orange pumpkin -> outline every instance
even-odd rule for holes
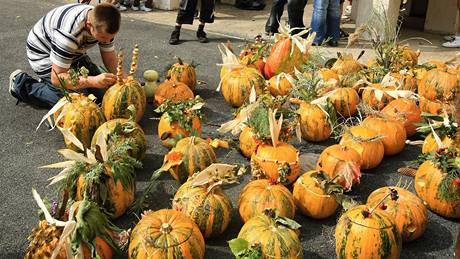
[[[399,58],[395,59],[392,65],[393,70],[395,71],[399,71],[405,68],[410,68],[416,66],[418,62],[418,56],[420,55],[420,51],[415,51],[408,46],[406,45],[402,46],[402,45],[397,46],[397,50],[399,53]]]
[[[286,95],[290,93],[290,89],[292,88],[293,84],[292,77],[289,75],[285,73],[281,73],[277,75],[276,75],[269,79],[267,86],[268,89],[273,96],[284,95]]]
[[[319,184],[312,176],[312,174],[318,172],[313,170],[303,174],[298,178],[294,184],[293,190],[293,194],[294,200],[296,205],[304,215],[317,219],[323,219],[328,217],[335,213],[338,206],[335,197],[330,195],[326,194]]]
[[[301,130],[302,138],[308,141],[317,142],[323,141],[329,138],[332,132],[332,128],[329,119],[328,115],[317,105],[306,102],[301,102],[299,108],[296,112],[300,115],[300,126]]]
[[[403,242],[407,242],[412,241],[420,237],[425,231],[427,224],[428,216],[428,212],[421,199],[411,192],[403,188],[393,187],[382,187],[372,192],[367,199],[367,205],[374,208],[388,193],[388,188],[392,188],[397,190],[399,198],[395,200],[390,199],[384,203],[383,209],[393,217],[398,230],[401,234]]]
[[[190,90],[194,91],[197,83],[196,77],[196,73],[195,68],[191,65],[187,63],[184,63],[181,58],[177,57],[178,62],[172,65],[168,71],[167,76],[171,81],[175,81],[183,83],[187,85],[190,89]]]
[[[251,91],[255,91],[255,95],[260,95],[262,91],[265,86],[265,80],[258,70],[253,68],[245,67],[244,68],[238,69],[233,70],[225,74],[221,80],[221,91],[224,98],[227,102],[234,107],[239,107],[249,100],[250,95]]]
[[[369,216],[364,212],[369,212],[368,206],[364,205],[360,205],[352,208],[344,213],[339,219],[335,229],[336,249],[336,254],[338,258],[390,258],[394,259],[399,258],[402,246],[402,239],[393,218],[387,213],[381,210],[376,210]]]
[[[198,117],[194,117],[191,121],[191,130],[187,130],[181,126],[180,126],[178,121],[171,122],[165,114],[163,114],[160,119],[158,126],[158,135],[160,138],[163,145],[169,148],[174,147],[179,140],[185,137],[192,136],[201,136],[202,129],[201,126],[201,122]]]
[[[415,178],[415,189],[418,196],[422,199],[429,209],[438,214],[445,217],[452,218],[460,218],[460,200],[445,200],[440,198],[440,194],[439,187],[443,180],[447,175],[446,173],[442,171],[430,161],[428,159],[419,167],[416,173]],[[453,188],[458,189],[458,185],[452,181],[452,183],[446,188]]]
[[[415,101],[410,99],[403,98],[399,98],[390,102],[381,112],[394,119],[399,120],[404,123],[404,126],[406,130],[407,137],[413,136],[417,131],[417,126],[414,124],[422,121],[421,112]]]
[[[406,132],[403,123],[399,121],[392,119],[383,118],[375,116],[370,116],[365,118],[361,125],[368,128],[373,130],[383,137],[381,140],[383,144],[384,148],[384,155],[394,155],[399,153],[403,150],[405,146],[406,136]]]
[[[240,134],[239,139],[239,143],[240,149],[243,155],[248,158],[251,158],[252,154],[256,152],[258,145],[258,144],[255,139],[255,135],[252,131],[250,127],[245,127]]]
[[[299,151],[291,145],[283,142],[279,142],[276,147],[266,144],[262,144],[258,146],[256,153],[251,156],[251,166],[253,171],[259,171],[273,181],[279,181],[284,184],[289,184],[295,181],[300,174]]]
[[[392,72],[391,75],[394,78],[398,80],[398,90],[406,90],[413,91],[413,92],[417,91],[417,80],[413,73],[411,72],[406,72],[404,73],[400,72],[401,73],[396,72]]]
[[[246,222],[253,217],[261,213],[266,209],[276,209],[280,216],[291,218],[294,218],[295,214],[295,205],[293,196],[287,188],[283,185],[267,179],[261,179],[257,180],[251,181],[241,190],[238,202],[239,213],[243,221]]]
[[[360,101],[359,95],[355,89],[351,88],[337,88],[330,96],[329,94],[328,100],[333,104],[335,109],[337,113],[346,118],[347,118],[353,115],[357,112],[357,107]]]
[[[421,111],[437,115],[444,115],[444,111],[445,112],[449,114],[451,113],[451,109],[448,104],[440,101],[432,101],[420,95],[419,99],[419,103]]]
[[[132,232],[128,252],[129,259],[140,259],[155,258],[168,259],[181,258],[200,259],[204,258],[205,250],[205,244],[204,239],[197,225],[185,214],[181,212],[169,209],[164,209],[154,212],[149,211],[143,214],[142,218],[135,227]]]
[[[425,139],[423,143],[422,149],[422,153],[424,154],[430,152],[435,152],[439,147],[435,139],[432,134],[431,132]],[[452,145],[453,143],[453,139],[448,136],[443,136],[442,138],[441,136],[441,141],[445,147],[448,147]]]
[[[193,91],[184,83],[171,80],[167,80],[159,85],[155,93],[155,105],[158,106],[162,104],[167,100],[170,100],[174,102],[181,101],[179,100],[193,99],[194,97]]]
[[[351,54],[346,54],[344,55],[340,55],[339,57],[333,65],[331,69],[339,75],[345,75],[354,74],[362,70],[362,65],[356,60],[355,60]]]
[[[347,189],[349,189],[352,185],[360,183],[360,167],[362,162],[360,154],[358,152],[351,148],[337,144],[328,147],[321,153],[317,162],[316,170],[326,172],[331,179],[336,178],[336,182],[341,185]],[[350,183],[350,177],[352,181]],[[344,173],[346,174],[344,177]]]
[[[282,72],[289,73],[294,72],[294,68],[300,68],[302,64],[306,61],[309,56],[308,51],[302,52],[293,42],[289,35],[279,35],[277,42],[273,46],[267,59],[264,68],[264,72],[265,78],[271,78],[276,75]],[[301,41],[305,41],[302,38]]]
[[[457,73],[454,69],[447,68],[445,69],[433,69],[427,72],[426,73],[418,86],[418,93],[422,96],[431,101],[438,101],[445,102],[453,100],[455,94],[459,88]]]
[[[373,109],[376,110],[382,110],[387,104],[393,100],[395,99],[385,92],[385,91],[390,90],[395,90],[395,86],[388,86],[384,87],[379,84],[373,84],[372,87],[368,87],[363,90],[362,95],[362,101]]]
[[[365,170],[374,168],[379,165],[382,160],[384,156],[384,147],[382,142],[377,132],[373,130],[363,126],[353,126],[343,135],[341,140],[339,144],[353,149],[357,151],[361,156],[362,161],[361,168]]]

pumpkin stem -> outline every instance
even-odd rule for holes
[[[184,65],[184,64],[183,60],[179,57],[176,57],[178,61],[179,65]]]
[[[124,58],[123,54],[123,50],[121,49],[118,54],[118,58],[117,73],[117,81],[119,85],[122,85],[123,83],[123,58]]]
[[[163,222],[160,228],[160,231],[164,234],[168,234],[172,232],[173,229],[171,225],[170,224],[165,222],[164,224]]]
[[[139,51],[138,44],[135,44],[132,54],[133,55],[132,58],[131,68],[129,74],[130,77],[132,77],[136,71],[137,69],[138,61],[138,57]]]

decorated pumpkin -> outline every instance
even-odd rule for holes
[[[181,258],[200,259],[204,258],[205,250],[205,244],[204,239],[197,225],[185,214],[176,210],[166,209],[155,211],[148,211],[143,214],[141,219],[132,231],[130,241],[128,252],[129,259],[154,258],[170,259]]]
[[[337,113],[346,118],[352,116],[357,112],[357,107],[360,102],[359,96],[355,89],[344,87],[335,89],[328,97],[328,100],[332,103]]]
[[[420,96],[419,98],[419,102],[420,110],[423,112],[429,113],[437,115],[444,115],[444,113],[451,113],[451,109],[449,104],[441,101],[435,100],[430,100],[424,97],[425,96]]]
[[[306,102],[302,102],[297,112],[300,116],[300,127],[303,139],[314,142],[319,142],[328,139],[332,132],[332,128],[330,120],[329,113],[317,105]]]
[[[233,70],[225,74],[221,80],[221,84],[219,88],[225,100],[229,104],[234,107],[239,107],[250,100],[250,95],[255,101],[256,96],[261,94],[265,86],[265,80],[256,68],[244,67],[244,68],[238,69]]]
[[[193,99],[194,97],[193,91],[185,84],[181,82],[170,80],[166,80],[158,86],[157,91],[156,89],[154,100],[155,98],[155,106],[159,106],[164,103],[168,100],[172,102],[185,101],[183,100]]]
[[[135,121],[139,122],[144,115],[146,104],[146,96],[144,90],[138,81],[134,78],[134,74],[137,68],[138,56],[138,47],[136,45],[133,51],[133,56],[130,71],[127,78],[123,80],[123,70],[122,72],[123,57],[121,51],[118,58],[117,79],[117,83],[109,88],[104,95],[102,103],[102,109],[107,120],[119,118],[128,118],[132,115],[128,108],[130,105],[134,105],[136,112]]]
[[[294,83],[294,78],[290,75],[286,73],[283,72],[279,74],[274,76],[268,80],[268,84],[267,85],[268,89],[272,95],[276,96],[279,95],[285,95],[289,94],[290,90],[292,87]]]
[[[171,81],[175,81],[183,83],[187,85],[190,89],[190,90],[194,91],[197,83],[196,76],[196,72],[194,66],[190,64],[186,63],[183,62],[181,58],[177,57],[177,63],[173,64],[169,69],[167,75],[167,76]]]
[[[438,101],[445,102],[453,100],[455,94],[459,88],[457,73],[454,69],[445,68],[447,69],[433,69],[428,71],[424,76],[418,86],[418,94],[424,97],[430,101]]]
[[[340,54],[338,58],[334,64],[333,65],[331,69],[339,75],[344,75],[355,74],[360,71],[362,70],[362,65],[356,60],[355,60],[351,54]]]
[[[391,85],[392,86],[383,86],[379,84],[372,84],[372,86],[365,87],[362,93],[362,101],[373,109],[376,110],[381,110],[390,102],[395,99],[392,96],[386,92],[395,90],[395,86]]]
[[[434,137],[432,133],[430,133],[425,139],[422,146],[422,153],[426,154],[424,153],[434,152],[440,148]],[[450,147],[453,143],[453,139],[446,135],[440,137],[442,144],[446,147]]]
[[[248,158],[251,158],[252,154],[253,154],[257,151],[258,143],[256,140],[256,137],[252,131],[250,127],[245,127],[240,134],[239,139],[239,143],[240,149],[243,155]]]
[[[382,110],[382,113],[392,118],[400,121],[404,123],[404,126],[406,131],[407,137],[413,136],[416,132],[417,127],[415,124],[422,121],[421,112],[415,101],[410,99],[404,98],[400,98],[392,101]]]
[[[381,141],[384,147],[384,155],[394,155],[399,153],[403,150],[405,146],[406,136],[406,132],[403,123],[399,121],[389,118],[384,117],[377,115],[372,115],[367,117],[362,121],[361,125],[368,128],[374,130],[378,134],[382,136]]]

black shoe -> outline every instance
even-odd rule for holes
[[[10,74],[9,81],[9,93],[18,100],[18,103],[24,101],[20,94],[20,91],[15,83],[15,81],[18,75],[20,75],[25,72],[21,71],[23,70],[17,69]]]
[[[347,39],[349,36],[349,34],[342,29],[340,29],[340,33],[339,34],[341,39]]]
[[[207,39],[206,33],[202,30],[198,30],[196,34],[197,37],[200,43],[205,43],[209,42],[208,37]]]
[[[174,30],[171,34],[171,36],[169,42],[170,45],[176,45],[180,43],[179,36],[180,38],[180,31],[176,30]]]
[[[332,47],[337,47],[338,46],[338,42],[336,41],[328,41],[328,45]]]

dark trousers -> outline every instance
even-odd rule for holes
[[[144,5],[148,8],[153,8],[153,0],[145,0]],[[139,7],[140,5],[140,0],[134,0],[133,2],[133,6],[135,6]]]
[[[278,32],[279,25],[284,9],[287,2],[288,20],[290,28],[294,28],[296,27],[300,28],[304,28],[305,26],[303,22],[304,9],[306,4],[307,4],[307,0],[273,0],[271,11],[265,27],[265,31],[274,33]]]
[[[176,23],[181,24],[193,24],[194,16],[198,0],[181,0],[177,17]],[[200,7],[199,18],[200,22],[210,23],[214,23],[214,14],[215,0],[201,0]]]
[[[25,102],[41,108],[50,108],[56,104],[63,95],[60,89],[52,85],[50,77],[44,77],[37,80],[26,73],[22,73],[16,77],[15,82],[16,87],[19,91],[20,96],[23,100]],[[89,70],[89,76],[95,76],[101,73],[100,69],[92,62],[88,56],[84,55],[83,56],[74,61],[71,68],[77,71],[83,66]],[[91,88],[84,89],[81,89],[76,92],[87,94],[92,94],[96,96],[98,102],[101,102],[105,91],[103,89]]]

